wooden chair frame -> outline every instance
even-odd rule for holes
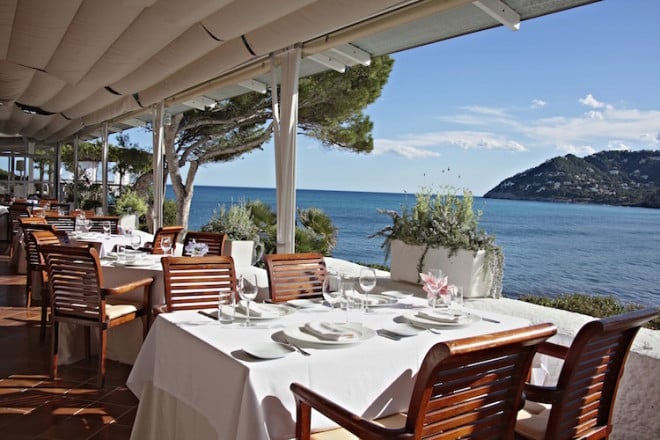
[[[205,256],[201,257],[161,257],[165,290],[165,308],[156,308],[154,313],[182,310],[217,308],[218,304],[218,295],[220,291],[232,292],[236,298],[236,275],[233,258],[229,256]]]
[[[491,439],[513,439],[516,414],[522,403],[522,391],[525,379],[538,345],[556,333],[556,327],[551,324],[541,324],[519,329],[438,343],[429,350],[422,363],[416,379],[403,426],[393,428],[362,418],[299,384],[293,383],[291,387],[296,403],[296,439],[309,439],[311,435],[310,425],[312,408],[318,411],[361,439]]]
[[[222,256],[224,251],[224,246],[227,238],[225,233],[215,232],[204,232],[192,231],[186,233],[183,243],[183,256],[191,256],[186,249],[193,239],[197,243],[205,243],[208,247],[208,252],[205,256]]]
[[[144,249],[147,250],[153,254],[157,254],[161,255],[165,253],[164,252],[161,246],[161,238],[168,236],[172,239],[172,247],[171,252],[173,256],[177,243],[177,239],[179,235],[183,230],[183,226],[163,226],[158,229],[154,235],[154,238],[152,242],[149,246]]]
[[[90,329],[94,328],[98,333],[100,343],[97,380],[97,386],[102,387],[105,380],[105,368],[107,337],[107,329],[139,318],[143,319],[143,337],[145,337],[149,327],[150,293],[153,278],[149,277],[114,287],[104,287],[103,277],[98,252],[93,248],[52,245],[46,245],[39,248],[44,257],[47,269],[50,292],[52,326],[50,379],[57,378],[59,323],[66,323],[85,326],[85,333],[87,356],[91,355],[90,338]],[[140,305],[126,304],[127,307],[110,309],[111,304],[106,302],[107,297],[126,293],[139,288],[143,288],[143,297]]]
[[[539,347],[539,352],[565,360],[556,385],[551,387],[526,384],[525,395],[528,401],[551,404],[547,420],[544,439],[550,440],[575,439],[607,439],[611,431],[611,420],[619,382],[633,341],[640,327],[658,315],[658,310],[649,308],[589,322],[580,329],[569,348],[554,343],[546,342]],[[526,431],[522,425],[529,422],[520,420],[517,430],[518,438],[528,438],[521,433]]]
[[[268,254],[263,257],[267,270],[270,292],[270,299],[274,302],[280,302],[302,298],[322,298],[322,289],[327,271],[324,256],[319,253],[298,253],[296,254]]]

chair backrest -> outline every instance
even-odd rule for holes
[[[151,251],[152,254],[165,254],[161,246],[161,239],[167,236],[171,238],[172,244],[172,253],[176,248],[176,243],[178,236],[184,228],[181,226],[165,226],[159,228],[154,235]]]
[[[429,350],[420,367],[411,397],[405,428],[406,432],[414,432],[414,439],[498,438],[503,439],[513,439],[516,415],[521,405],[522,391],[527,374],[538,345],[556,333],[556,327],[552,324],[540,324],[524,328],[438,343]]]
[[[208,245],[208,251],[207,256],[223,256],[223,250],[226,239],[226,234],[217,232],[200,232],[195,231],[191,232],[187,232],[184,239],[182,256],[191,256],[192,254],[186,249],[193,240],[197,243],[202,243]]]
[[[44,258],[47,270],[51,297],[52,314],[55,318],[62,317],[82,323],[106,321],[105,310],[105,299],[101,293],[103,278],[98,253],[94,248],[53,245],[43,245],[38,248]]]
[[[28,224],[23,226],[23,230],[27,265],[31,270],[35,270],[43,263],[39,253],[38,248],[39,245],[35,236],[35,233],[45,241],[53,238],[53,244],[60,244],[58,237],[56,235],[52,225],[44,224]]]
[[[299,253],[297,254],[268,254],[263,257],[267,270],[270,292],[270,297],[273,302],[279,302],[302,298],[313,298],[322,296],[322,290],[327,270],[323,255],[319,253]]]
[[[163,273],[167,311],[214,308],[218,306],[218,295],[221,290],[236,293],[236,276],[233,258],[228,256],[206,256],[202,257],[163,257],[161,261],[163,268]]]
[[[58,216],[52,216],[46,215],[46,219],[48,223],[54,225],[59,230],[66,231],[70,232],[75,230],[76,216],[70,215]]]
[[[30,205],[22,203],[16,203],[16,202],[8,207],[9,219],[11,222],[12,232],[17,233],[20,229],[20,224],[19,219],[31,217],[31,215],[29,207]]]
[[[545,439],[566,439],[581,438],[598,430],[604,431],[596,438],[606,438],[611,428],[611,418],[620,378],[632,343],[640,327],[659,314],[656,309],[645,309],[589,322],[580,329],[569,348],[557,382],[558,398],[553,402],[548,421]]]
[[[104,232],[103,227],[103,222],[108,221],[111,227],[110,232],[112,234],[117,234],[118,232],[119,216],[95,216],[90,218],[92,222],[91,232]]]

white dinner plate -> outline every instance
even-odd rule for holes
[[[286,304],[288,304],[294,307],[299,308],[315,308],[321,306],[322,306],[322,304],[321,300],[305,299],[296,299],[292,300],[286,301]]]
[[[143,259],[139,259],[132,261],[121,261],[123,262],[116,261],[114,264],[118,265],[139,267],[150,266],[161,263],[160,262],[159,258],[158,260],[151,258],[147,258]]]
[[[407,298],[413,296],[413,293],[404,291],[392,290],[388,291],[386,291],[380,292],[380,295],[393,298],[399,300]]]
[[[281,358],[295,351],[295,349],[284,346],[275,342],[265,342],[261,343],[252,344],[248,347],[243,348],[244,351],[254,357],[262,359],[274,359]]]
[[[369,294],[368,299],[369,307],[381,307],[393,305],[397,302],[397,299],[387,296],[380,294]]]
[[[268,314],[263,316],[253,316],[252,311],[253,302],[249,305],[251,306],[250,320],[263,320],[276,319],[295,313],[295,309],[291,307],[284,305],[277,304],[259,303],[259,309],[268,309]],[[246,319],[246,315],[237,307],[235,311],[235,318],[240,319]]]
[[[430,319],[428,319],[418,316],[419,311],[412,311],[404,314],[404,318],[409,321],[413,325],[422,328],[436,327],[441,328],[458,328],[467,326],[478,322],[482,319],[480,316],[468,313],[465,313],[465,317],[456,322],[441,322]]]
[[[377,333],[372,329],[358,324],[350,323],[345,324],[333,324],[338,328],[357,333],[355,338],[336,340],[331,340],[321,339],[302,331],[299,326],[289,327],[283,330],[284,335],[293,342],[310,347],[342,346],[349,345],[358,344],[373,337]]]

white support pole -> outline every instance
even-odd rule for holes
[[[79,174],[79,162],[78,158],[79,148],[79,136],[74,136],[73,148],[74,174],[73,178],[74,208],[79,208],[79,187],[78,183],[79,179],[78,180]]]
[[[163,123],[165,111],[164,100],[153,106],[152,120],[153,132],[153,160],[152,164],[153,168],[153,216],[152,233],[162,226],[164,189],[163,159],[164,127]]]
[[[275,69],[275,59],[279,61],[281,67],[279,103],[278,104],[276,77],[273,72],[272,79],[272,96],[275,131],[274,129],[275,150],[277,211],[277,253],[295,253],[296,188],[295,181],[296,157],[296,134],[298,107],[298,84],[301,48],[297,47],[271,59],[271,69]]]
[[[102,129],[102,198],[103,196],[102,205],[103,215],[108,215],[108,167],[109,148],[108,141],[108,123],[104,122]]]

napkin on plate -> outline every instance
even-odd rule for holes
[[[268,304],[262,304],[254,302],[250,302],[249,312],[251,317],[275,318],[281,316]],[[247,314],[247,303],[241,302],[237,305],[236,310],[240,313],[246,316]]]
[[[337,326],[327,322],[309,322],[299,329],[302,331],[323,340],[336,341],[348,340],[356,338],[357,336],[356,332],[350,330],[342,327]]]
[[[432,311],[419,311],[417,314],[418,317],[425,319],[430,320],[441,323],[458,323],[465,318],[465,315],[458,313],[453,313],[449,311],[443,311],[436,310]]]

